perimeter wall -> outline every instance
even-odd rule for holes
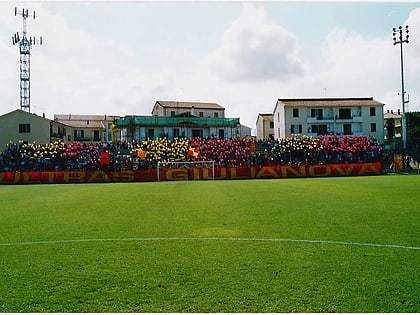
[[[374,163],[336,164],[319,165],[283,166],[248,167],[224,168],[214,168],[214,179],[259,179],[315,177],[344,176],[377,175],[381,174],[381,166],[379,162]],[[125,170],[115,171],[93,170],[51,171],[7,172],[0,172],[0,184],[46,184],[69,183],[99,183],[122,182],[146,182],[157,181],[157,169],[148,169],[146,170]],[[161,169],[159,173],[159,181],[186,180],[212,180],[212,169],[204,168],[180,168],[178,169]]]

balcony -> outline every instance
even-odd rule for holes
[[[364,120],[362,116],[352,116],[354,117],[344,118],[336,117],[335,123],[363,123]]]
[[[75,140],[73,141],[84,142],[101,142],[101,139],[96,137],[77,137],[73,139]]]
[[[63,134],[61,133],[56,133],[52,132],[51,134],[50,132],[50,137],[52,138],[63,139]]]
[[[328,116],[326,117],[308,117],[307,119],[307,123],[310,124],[314,124],[325,123],[323,124],[330,123],[334,123],[334,117],[330,116],[328,118]]]

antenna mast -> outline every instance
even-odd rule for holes
[[[30,50],[33,45],[37,44],[42,45],[42,37],[37,38],[33,37],[27,37],[26,26],[26,21],[29,17],[35,19],[35,11],[31,12],[27,9],[18,10],[16,6],[14,9],[15,16],[22,16],[23,22],[23,34],[21,39],[17,31],[12,37],[12,41],[13,45],[19,44],[20,54],[20,109],[30,113]]]

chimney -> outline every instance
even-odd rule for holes
[[[391,114],[393,114],[393,110],[391,110]]]
[[[193,105],[191,108],[191,115],[194,116],[195,116],[195,109]]]
[[[400,109],[398,109],[398,115],[400,115]]]
[[[388,113],[391,111],[388,109],[387,112]]]

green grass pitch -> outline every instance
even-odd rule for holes
[[[391,175],[378,176],[262,180],[196,181],[140,183],[0,186],[0,312],[7,312],[302,312],[420,312],[420,175]]]

